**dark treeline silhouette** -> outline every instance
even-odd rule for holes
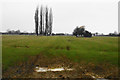
[[[36,35],[36,33],[32,33],[31,31],[31,33],[27,32],[23,31],[25,32],[21,32],[20,30],[7,30],[7,32],[0,32],[0,34],[5,35]]]
[[[51,7],[50,10],[47,6],[45,9],[42,5],[39,12],[39,7],[37,6],[35,13],[35,31],[37,36],[40,35],[46,35],[46,36],[48,35],[52,35],[52,29],[53,17],[52,11]],[[40,14],[40,15],[39,16],[39,14]]]
[[[115,37],[120,36],[120,32],[119,34],[109,33],[108,35],[100,34],[96,36],[108,36]]]
[[[114,33],[110,33],[105,35],[106,34],[101,33],[101,34],[97,32],[96,33],[92,33],[93,36],[114,36],[112,37],[120,36],[120,33],[118,33],[115,31]]]
[[[5,35],[36,35],[36,33],[34,32],[29,33],[31,32],[25,32],[27,31],[22,32],[19,30],[8,30],[5,32],[0,32],[0,34]],[[95,33],[91,33],[93,37],[94,36],[111,36],[115,37],[120,36],[120,32],[119,34],[117,33],[110,33],[106,35],[102,34],[104,33],[101,34],[97,32]],[[74,36],[75,35],[73,31],[73,34],[63,33],[52,33],[52,36]],[[87,37],[87,34],[88,36],[90,32],[89,32],[85,30],[84,32],[85,33],[80,36],[85,37]],[[77,36],[78,38],[78,35]]]
[[[114,36],[112,37],[120,36],[120,33],[118,33],[115,31],[114,33],[110,33],[106,35],[105,35],[102,33],[103,34],[98,34],[98,32],[94,33],[88,32],[90,31],[85,30],[85,26],[82,26],[78,27],[78,26],[74,29],[73,34],[74,36],[79,37],[87,37],[98,36]]]
[[[78,26],[74,29],[73,34],[74,35],[77,37],[80,37],[78,36],[83,37],[92,37],[92,33],[86,30],[85,31],[85,26],[78,27]]]

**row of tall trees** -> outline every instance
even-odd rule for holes
[[[50,8],[46,7],[44,8],[42,5],[39,12],[39,7],[37,6],[35,13],[35,31],[37,36],[40,35],[51,35],[52,33],[52,27],[53,19],[52,8],[48,9]]]

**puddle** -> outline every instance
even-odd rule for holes
[[[68,71],[72,71],[74,69],[70,68],[69,69],[65,68],[61,67],[62,68],[50,68],[40,67],[36,67],[35,70],[37,72],[42,72],[55,71],[63,71],[67,70]]]

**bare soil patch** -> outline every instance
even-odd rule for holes
[[[21,47],[25,48],[29,48],[29,46],[25,45],[26,46],[22,46],[14,45],[13,47],[17,48],[21,48]]]
[[[63,55],[58,57],[59,56],[54,56],[49,58],[49,57],[42,54],[41,54],[34,56],[30,56],[30,59],[29,60],[25,62],[21,62],[12,67],[11,66],[8,70],[4,71],[3,72],[3,78],[63,78],[61,79],[68,78],[87,78],[93,80],[96,78],[107,78],[111,79],[119,77],[118,76],[118,68],[114,66],[107,64],[102,64],[96,65],[92,63],[89,63],[87,64],[83,62],[77,63],[78,62],[74,62],[70,60],[64,56]],[[40,67],[51,68],[57,68],[61,67],[72,68],[75,70],[69,71],[53,72],[52,71],[46,72],[36,72],[35,69],[36,66]]]
[[[70,50],[70,47],[68,46],[66,46],[66,50]]]

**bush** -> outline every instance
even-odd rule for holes
[[[85,36],[83,37],[92,37],[92,34],[90,32],[86,31],[85,31],[83,35]]]

